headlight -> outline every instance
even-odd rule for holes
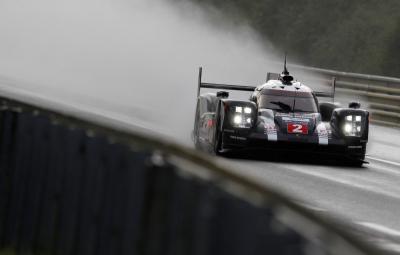
[[[344,129],[345,133],[351,133],[352,129],[352,125],[348,123],[347,122],[344,126]]]
[[[347,117],[346,115],[345,122],[343,128],[343,133],[347,136],[361,136],[361,132],[362,128],[361,126],[362,116],[358,115],[348,115]]]
[[[242,116],[238,115],[237,114],[234,118],[234,123],[238,125],[242,123]]]
[[[243,128],[250,128],[252,125],[253,120],[252,115],[253,111],[251,107],[239,106],[235,106],[234,109],[234,111],[231,116],[232,119],[231,120],[234,127]]]

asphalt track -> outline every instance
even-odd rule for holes
[[[399,150],[400,130],[396,129],[371,125],[370,138],[367,151],[369,164],[365,164],[362,168],[350,167],[330,162],[325,164],[323,160],[318,160],[318,164],[311,164],[298,159],[272,161],[260,159],[254,160],[228,159],[220,158],[221,164],[228,164],[239,173],[280,190],[294,197],[301,203],[318,213],[332,215],[346,219],[353,223],[355,227],[373,241],[393,251],[400,252],[400,154]],[[314,154],[309,156],[317,159]]]

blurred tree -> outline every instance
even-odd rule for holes
[[[388,75],[400,77],[400,66],[397,62],[400,56],[399,46],[400,38],[400,1],[396,0],[313,0],[303,0],[299,1],[289,0],[190,0],[202,5],[215,7],[228,17],[238,22],[246,22],[257,30],[264,38],[270,40],[279,50],[291,52],[291,59],[299,59],[303,64],[325,68],[329,68],[346,71],[368,73],[382,75]]]

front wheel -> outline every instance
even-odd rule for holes
[[[223,133],[222,128],[220,130],[221,122],[221,116],[219,112],[220,111],[220,107],[218,107],[216,113],[217,111],[216,118],[215,128],[214,145],[214,151],[215,155],[221,155],[222,153],[223,145],[222,141],[223,137]]]
[[[365,161],[358,160],[355,160],[351,161],[347,164],[351,167],[356,167],[361,168],[363,166],[364,162]]]
[[[217,130],[216,133],[216,135],[214,143],[214,153],[217,155],[221,155],[222,153],[221,154],[222,148],[222,139],[223,133]]]
[[[365,161],[366,149],[366,144],[363,144],[361,150],[357,155],[351,156],[351,160],[352,159],[349,164],[351,166],[358,167],[362,167]]]
[[[192,135],[192,141],[193,139],[195,149],[201,150],[201,146],[199,140],[198,135],[193,132]]]

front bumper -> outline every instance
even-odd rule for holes
[[[320,144],[318,141],[318,137],[308,136],[298,136],[282,135],[275,141],[268,140],[264,134],[247,132],[237,132],[233,133],[223,133],[223,148],[227,150],[256,150],[260,151],[263,150],[289,152],[299,154],[309,153],[316,154],[322,154],[339,155],[346,158],[353,159],[364,160],[365,156],[365,150],[367,141],[363,141],[359,138],[351,137],[339,139],[332,138],[328,140],[328,144]]]

